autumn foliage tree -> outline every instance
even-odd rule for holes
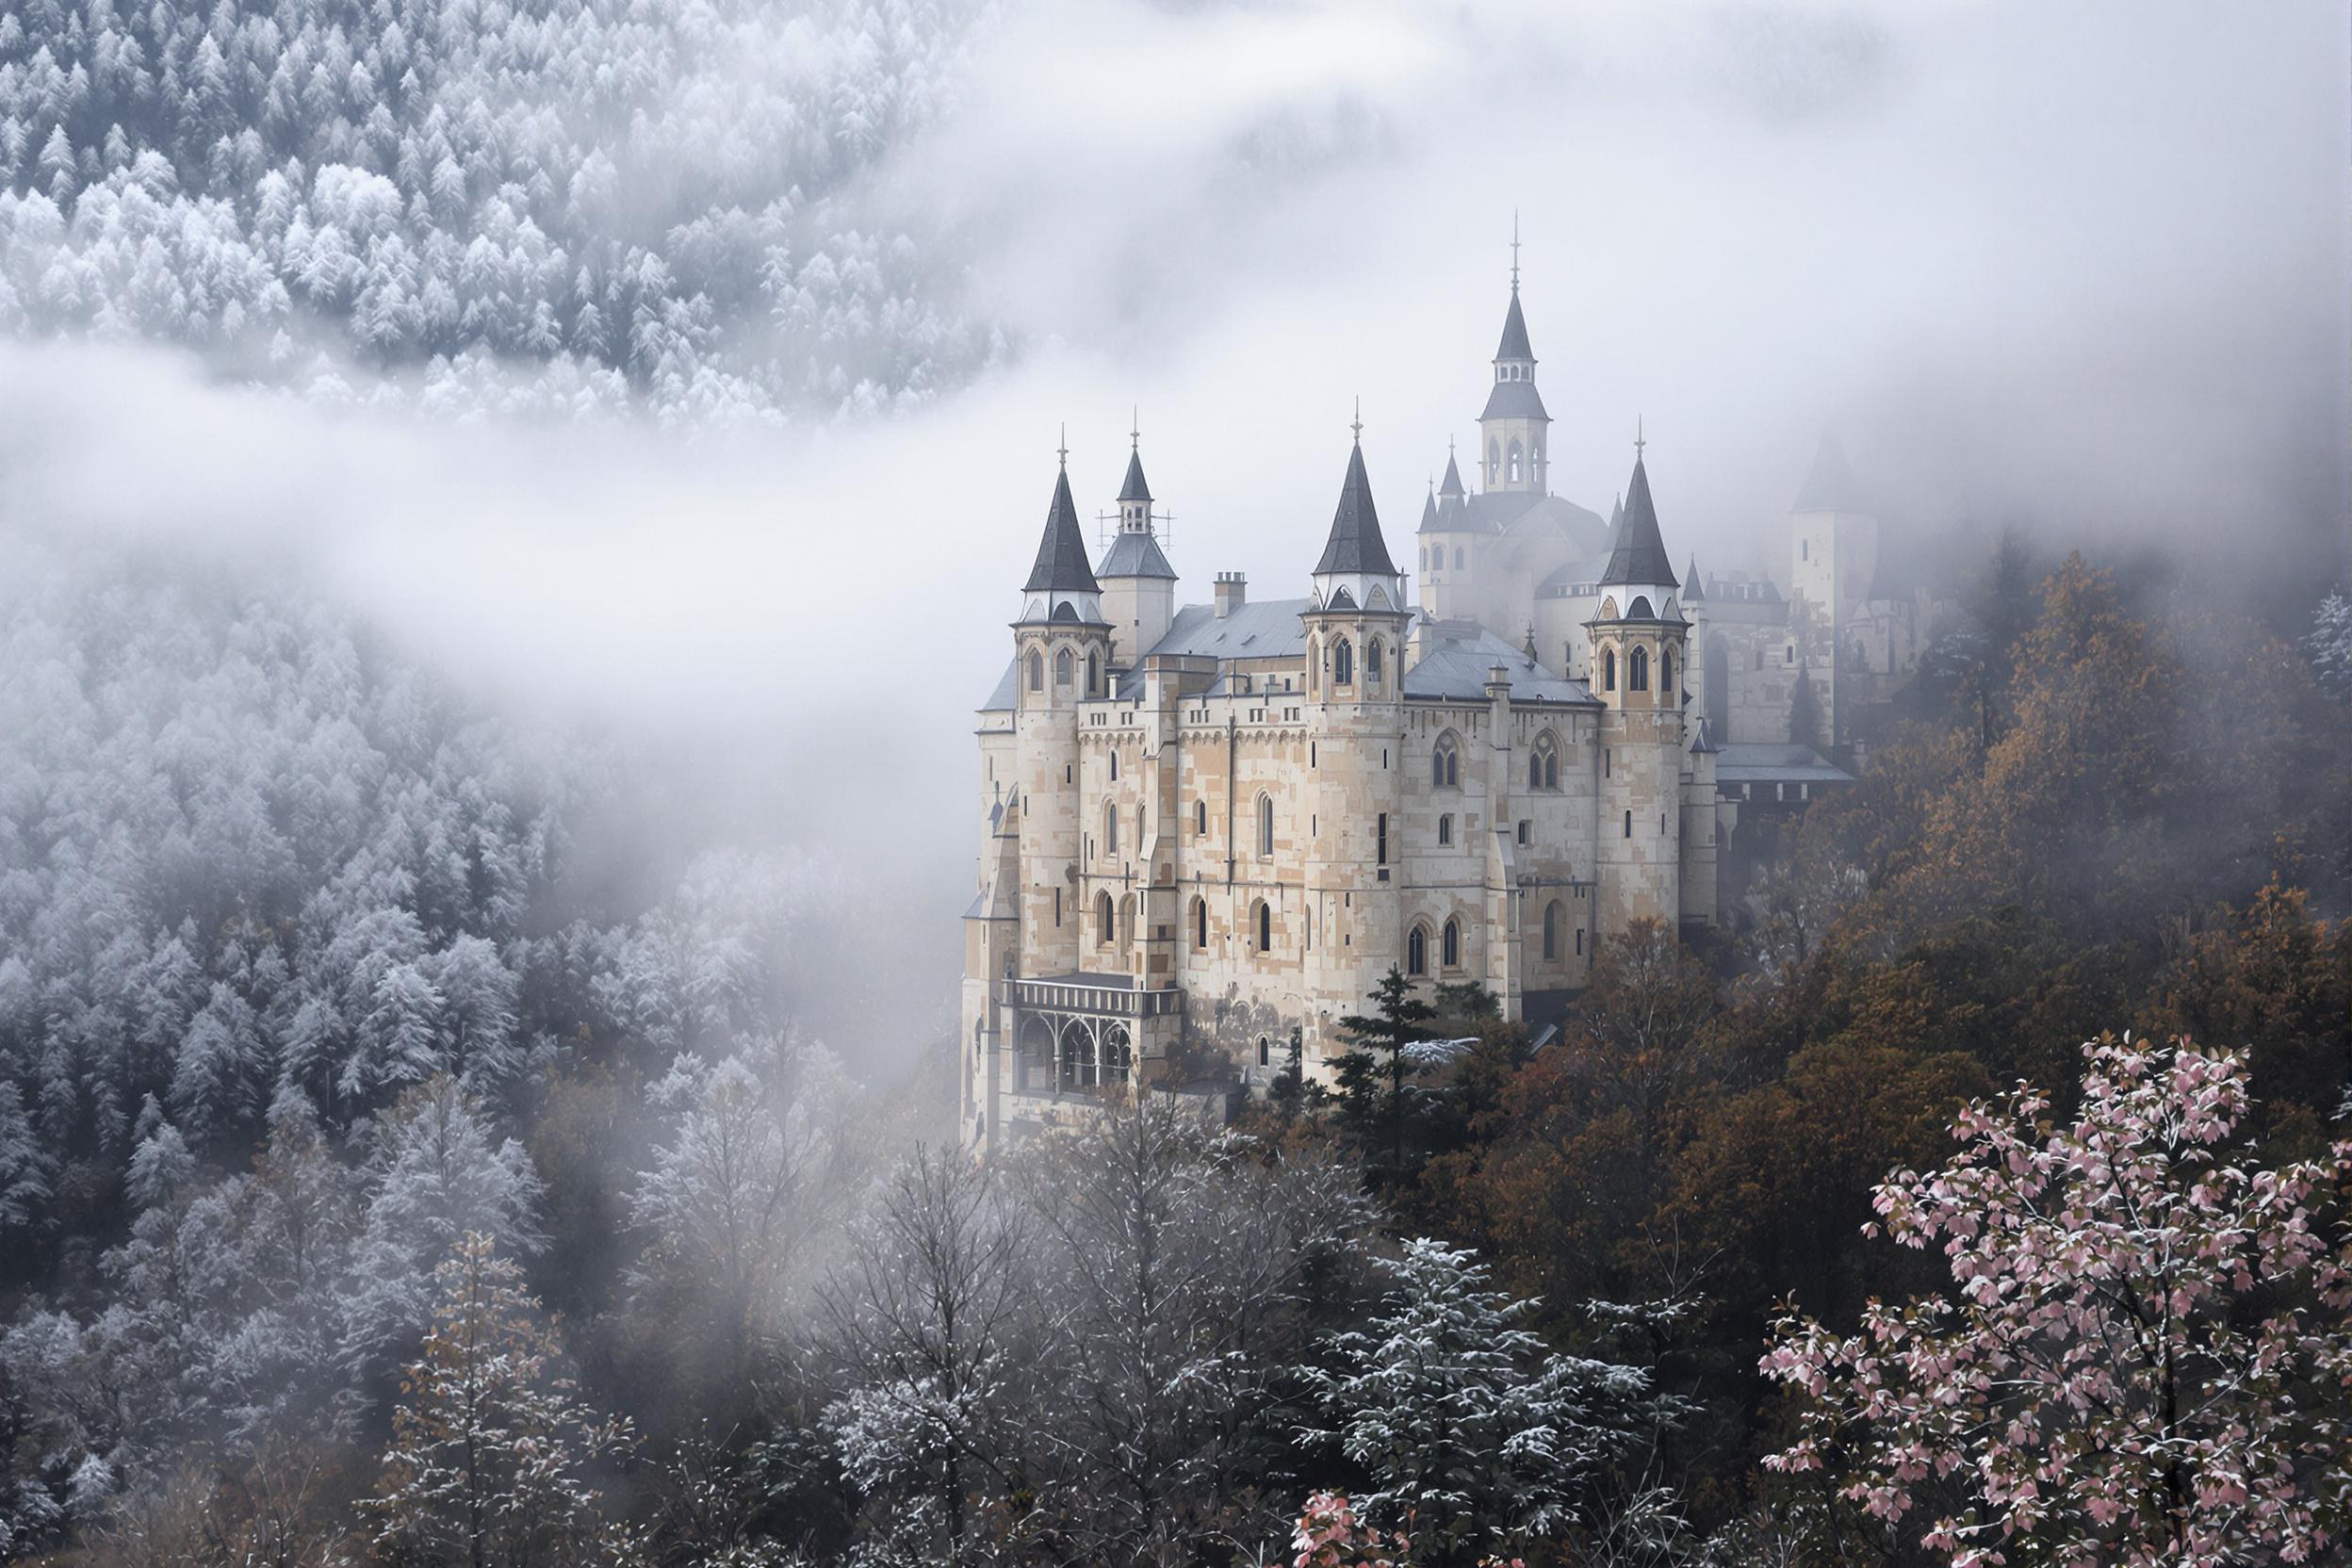
[[[1924,1516],[1921,1545],[1955,1565],[2309,1561],[2344,1538],[2352,1511],[2352,1249],[2344,1229],[2352,1142],[2338,1143],[2328,1159],[2268,1168],[2237,1134],[2249,1107],[2243,1056],[2128,1039],[2090,1043],[2079,1115],[2053,1125],[2049,1100],[2030,1087],[1968,1108],[1952,1128],[1963,1149],[1946,1168],[1925,1174],[1898,1169],[1875,1194],[1886,1233],[1908,1248],[1938,1246],[1950,1261],[1952,1294],[1869,1306],[1853,1336],[1789,1314],[1779,1322],[1763,1370],[1802,1396],[1800,1437],[1766,1462],[1783,1472],[1826,1471],[1848,1499],[1888,1523]]]

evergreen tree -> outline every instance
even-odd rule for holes
[[[1364,1329],[1332,1336],[1331,1364],[1303,1370],[1327,1426],[1308,1431],[1309,1440],[1329,1444],[1370,1478],[1370,1488],[1355,1499],[1366,1517],[1407,1534],[1417,1564],[1446,1568],[1555,1531],[1567,1523],[1605,1469],[1678,1413],[1679,1403],[1651,1395],[1647,1375],[1635,1367],[1547,1353],[1542,1340],[1517,1324],[1534,1303],[1492,1292],[1471,1252],[1416,1237],[1389,1266],[1390,1289]]]
[[[407,1568],[536,1568],[541,1565],[630,1562],[631,1532],[603,1510],[595,1474],[632,1445],[628,1423],[600,1418],[580,1402],[564,1367],[560,1344],[511,1260],[498,1256],[491,1237],[469,1232],[433,1275],[433,1325],[417,1360],[406,1368],[378,1493],[363,1505],[376,1560]]]
[[[1426,1025],[1437,1015],[1430,1004],[1413,995],[1413,984],[1393,964],[1373,991],[1375,1010],[1371,1015],[1348,1015],[1340,1023],[1353,1046],[1335,1062],[1341,1128],[1372,1168],[1390,1181],[1400,1180],[1407,1169],[1408,1125],[1411,1119],[1409,1094],[1416,1069],[1409,1048],[1427,1037]]]

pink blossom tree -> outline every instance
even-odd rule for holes
[[[1765,1462],[1778,1472],[1825,1471],[1865,1511],[1890,1523],[1936,1510],[1921,1544],[1955,1565],[2315,1561],[2344,1539],[2352,1505],[2352,1249],[2344,1232],[2352,1142],[2337,1143],[2329,1159],[2263,1168],[2249,1142],[2231,1139],[2249,1102],[2244,1056],[2126,1039],[2091,1042],[2080,1113],[2063,1128],[2047,1119],[2050,1102],[2031,1088],[1964,1110],[1952,1130],[1962,1151],[1939,1172],[1895,1171],[1874,1195],[1887,1234],[1915,1249],[1940,1241],[1956,1288],[1951,1297],[1867,1306],[1859,1333],[1845,1338],[1790,1311],[1779,1320],[1762,1371],[1805,1395],[1800,1440]]]

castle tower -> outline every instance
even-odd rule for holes
[[[1398,952],[1404,833],[1400,768],[1382,766],[1383,751],[1400,744],[1408,612],[1403,583],[1385,547],[1364,466],[1359,423],[1330,533],[1315,571],[1312,606],[1302,613],[1307,650],[1307,821],[1296,825],[1305,841],[1302,986],[1309,1019],[1307,1062],[1311,1071],[1340,1048],[1331,1025],[1357,1006],[1386,968],[1379,954]]]
[[[1118,668],[1132,670],[1167,633],[1173,619],[1177,577],[1153,534],[1152,498],[1139,461],[1139,435],[1131,432],[1131,459],[1119,498],[1119,527],[1097,574],[1102,588],[1102,613],[1112,626],[1113,662]]]
[[[1789,597],[1804,607],[1796,612],[1805,641],[1804,661],[1815,672],[1819,735],[1796,738],[1823,747],[1840,744],[1838,706],[1838,673],[1843,665],[1848,625],[1876,573],[1879,525],[1854,482],[1836,434],[1824,433],[1808,474],[1790,509]]]
[[[1426,615],[1440,620],[1475,617],[1480,609],[1477,592],[1481,537],[1450,446],[1444,478],[1426,504],[1419,530],[1422,565],[1420,604]]]
[[[1103,616],[1102,589],[1090,567],[1068,481],[1065,450],[1035,565],[1024,586],[1021,614],[1013,626],[1016,646],[1015,768],[1021,930],[1019,971],[1024,976],[1062,973],[1080,969],[1082,922],[1077,879],[1082,841],[1078,776],[1080,704],[1108,693],[1114,629]]]
[[[1601,578],[1598,613],[1588,625],[1591,645],[1590,687],[1607,709],[1600,722],[1595,914],[1600,931],[1621,931],[1631,920],[1648,917],[1674,926],[1680,912],[1685,718],[1683,697],[1689,630],[1678,601],[1679,584],[1664,549],[1639,439],[1637,456],[1609,560]]]
[[[1511,295],[1500,340],[1493,364],[1495,381],[1479,420],[1482,448],[1482,491],[1541,496],[1548,493],[1548,416],[1534,383],[1534,359],[1519,297],[1516,230],[1514,225]]]

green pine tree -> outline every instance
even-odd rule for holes
[[[1410,1107],[1408,1089],[1415,1069],[1406,1048],[1428,1037],[1427,1024],[1438,1015],[1433,1005],[1414,995],[1413,985],[1394,964],[1374,989],[1375,1013],[1343,1017],[1340,1025],[1353,1045],[1335,1064],[1341,1126],[1376,1176],[1395,1183],[1405,1175]]]

